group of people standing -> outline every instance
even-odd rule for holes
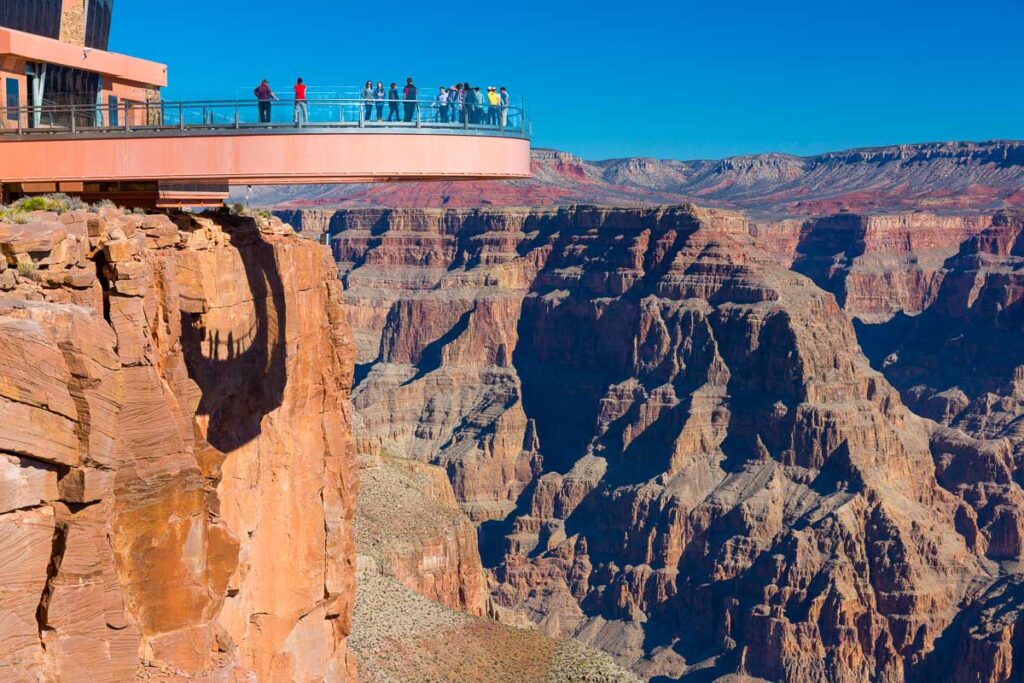
[[[437,122],[446,122],[492,125],[504,127],[508,125],[509,95],[504,85],[499,88],[488,86],[485,94],[479,86],[471,86],[468,82],[454,85],[448,88],[441,86],[433,104],[437,112]]]
[[[441,87],[432,104],[437,122],[492,125],[504,127],[508,125],[509,95],[505,87],[496,88],[490,85],[483,94],[479,86],[474,87],[467,83],[460,83],[449,87]],[[387,104],[387,122],[414,122],[418,103],[418,90],[410,76],[401,92],[393,81],[386,91],[382,82],[367,81],[362,91],[362,121],[372,121],[375,113],[377,121],[384,121],[384,111]],[[279,99],[270,87],[269,82],[265,80],[253,91],[258,103],[259,123],[270,123],[272,102]],[[296,125],[308,124],[308,109],[305,85],[302,78],[298,78],[294,86],[294,121]]]
[[[367,81],[362,91],[362,97],[364,105],[363,120],[368,121],[373,120],[372,115],[376,111],[376,121],[384,121],[383,115],[385,102],[388,106],[388,114],[387,121],[396,121],[412,122],[415,116],[418,92],[412,77],[408,77],[404,89],[400,93],[396,83],[392,82],[385,93],[383,82],[378,82],[374,88],[372,81]],[[399,115],[400,104],[404,104],[401,119]]]

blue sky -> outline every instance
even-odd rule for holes
[[[419,0],[415,3],[381,1],[179,0],[174,4],[116,0],[110,49],[168,63],[171,83],[165,94],[168,99],[233,98],[238,91],[248,95],[263,76],[285,94],[298,74],[314,85],[356,85],[368,79],[390,81],[413,75],[419,84],[432,86],[460,81],[508,86],[514,96],[525,96],[534,122],[534,144],[569,151],[591,159],[631,156],[689,159],[771,151],[807,154],[850,147],[955,139],[1024,138],[1024,57],[1020,37],[1024,22],[1024,0],[976,0],[969,2],[898,0],[655,1]]]

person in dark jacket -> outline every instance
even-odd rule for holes
[[[413,82],[412,77],[408,77],[407,82],[403,93],[405,102],[404,105],[404,122],[412,122],[415,115],[417,95],[417,89]]]
[[[279,99],[269,86],[268,80],[264,79],[258,87],[254,89],[254,94],[258,101],[259,119],[259,123],[270,123],[271,119],[271,101]]]
[[[389,110],[387,121],[394,121],[396,122],[400,120],[399,106],[400,94],[396,84],[393,81],[390,85],[387,97],[388,100]]]
[[[473,87],[467,82],[464,86],[463,115],[464,118],[463,123],[476,123],[475,119],[476,97]]]
[[[385,91],[382,82],[377,82],[374,92],[374,99],[376,114],[376,118],[378,122],[383,121],[383,112],[385,97]]]

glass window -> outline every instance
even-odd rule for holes
[[[108,116],[109,126],[116,127],[119,125],[118,107],[118,100],[117,96],[111,95],[108,98]]]
[[[7,116],[8,120],[17,121],[19,117],[20,97],[19,80],[9,77],[6,81],[6,98]]]
[[[104,50],[108,50],[109,36],[111,21],[113,0],[88,0],[88,10],[85,43],[87,47]]]
[[[62,0],[0,0],[0,26],[36,34],[51,38],[59,38],[61,22]]]

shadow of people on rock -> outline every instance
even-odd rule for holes
[[[234,216],[222,212],[206,216],[216,221],[229,236],[231,245],[237,250],[245,271],[246,282],[252,301],[252,320],[247,322],[248,332],[244,337],[236,337],[233,331],[228,331],[225,337],[220,329],[209,329],[209,313],[181,313],[182,345],[189,377],[201,388],[201,399],[195,414],[209,417],[207,441],[221,452],[230,452],[253,440],[260,434],[263,416],[281,406],[286,382],[286,317],[285,294],[274,246],[266,240],[253,219]]]

